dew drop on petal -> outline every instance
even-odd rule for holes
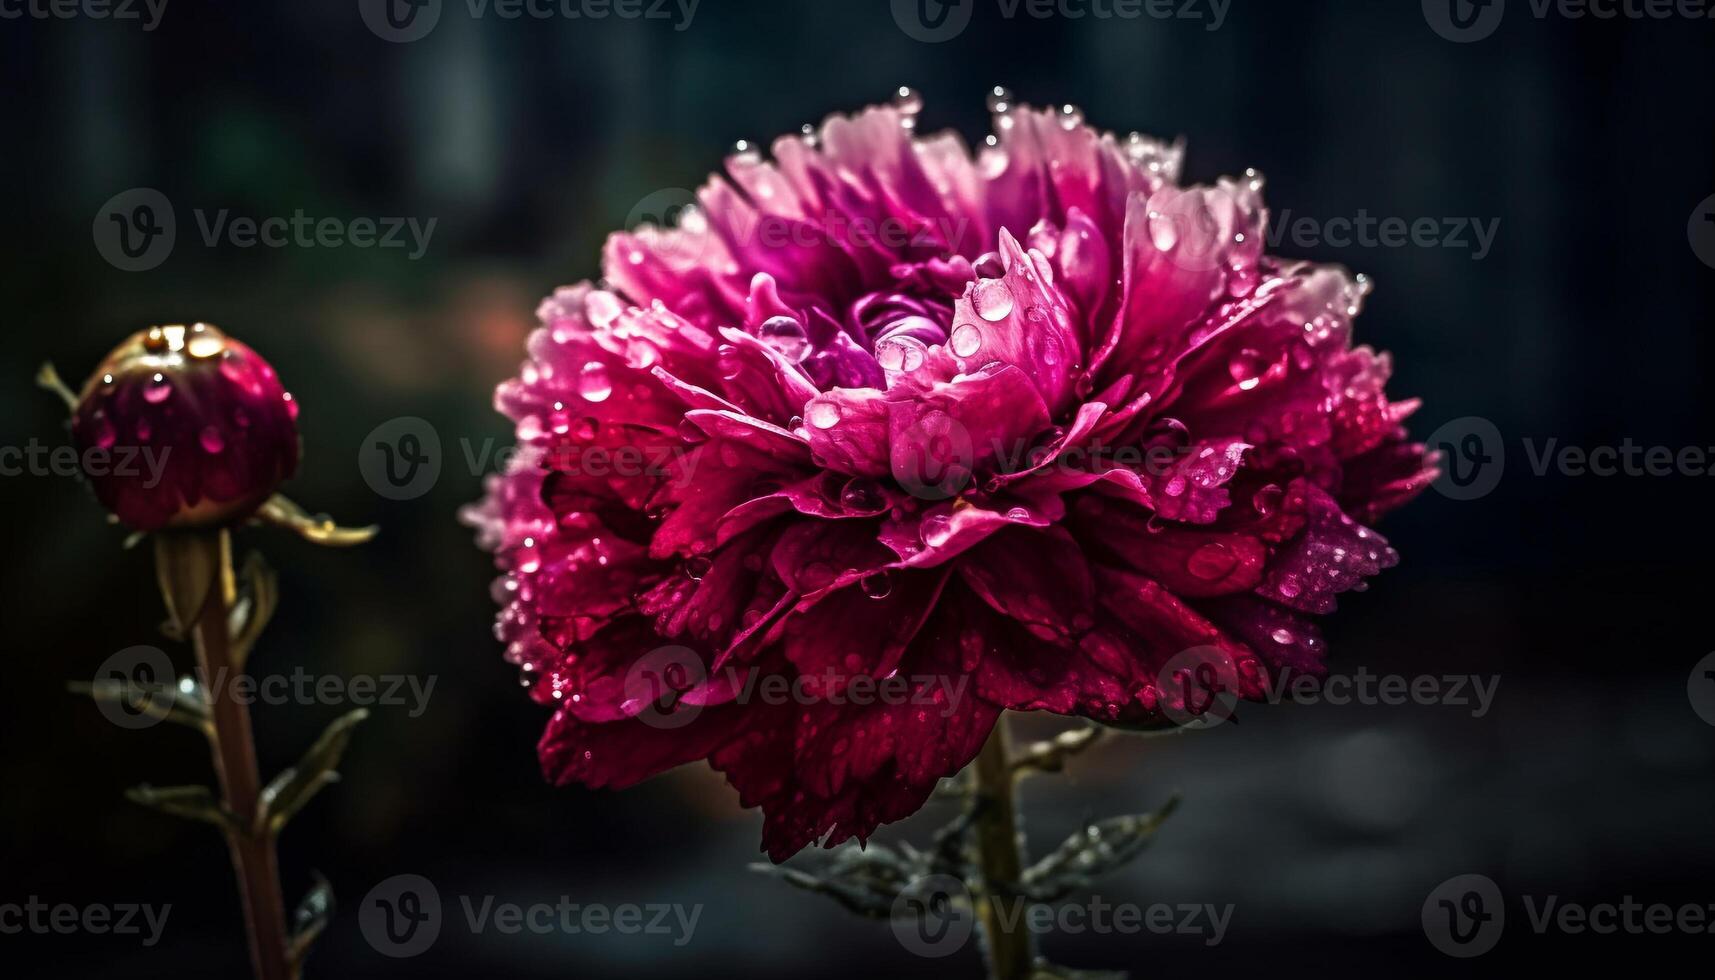
[[[686,560],[683,567],[688,577],[695,581],[699,581],[712,569],[712,561],[706,557],[696,556]]]
[[[952,522],[946,515],[931,515],[922,521],[921,534],[925,543],[931,547],[938,547],[946,543],[952,536]]]
[[[282,401],[285,403],[288,416],[295,421],[299,417],[299,405],[290,392],[286,392],[282,394]]]
[[[145,384],[143,390],[143,396],[146,401],[152,404],[158,404],[166,400],[172,393],[172,384],[160,373],[155,373]]]
[[[1271,637],[1274,641],[1283,645],[1291,643],[1293,639],[1292,634],[1286,628],[1279,628],[1272,632]]]
[[[1186,567],[1190,574],[1205,581],[1216,581],[1224,578],[1232,572],[1238,563],[1238,557],[1228,545],[1218,543],[1209,543],[1200,547],[1189,556]]]
[[[973,303],[978,314],[985,320],[992,322],[1003,320],[1012,313],[1014,306],[1014,298],[1004,280],[994,279],[979,281],[973,292]]]
[[[860,587],[867,596],[874,599],[885,599],[892,591],[892,580],[891,573],[884,569],[864,575],[860,580]]]
[[[818,400],[812,402],[807,409],[807,419],[815,428],[825,430],[833,427],[838,424],[841,418],[841,413],[837,405],[830,401]]]
[[[199,435],[199,442],[204,451],[213,454],[222,452],[225,447],[225,440],[218,428],[212,425],[203,427]]]
[[[958,326],[954,329],[950,342],[953,353],[960,357],[970,357],[977,353],[983,343],[979,328],[972,324],[966,323]]]
[[[878,363],[884,370],[892,372],[907,372],[915,370],[923,363],[927,353],[927,347],[915,337],[901,335],[882,339],[876,346],[875,355]]]
[[[781,315],[766,319],[758,328],[758,338],[793,363],[801,363],[811,352],[811,343],[803,326],[793,317]]]
[[[592,403],[598,403],[607,399],[612,394],[612,386],[605,364],[599,361],[592,360],[585,363],[581,369],[577,381],[577,390],[581,397]]]
[[[840,499],[841,504],[848,509],[862,511],[871,511],[879,509],[886,503],[880,485],[876,480],[865,477],[855,477],[842,488]]]
[[[1255,388],[1261,382],[1261,377],[1268,367],[1268,362],[1257,350],[1246,348],[1233,356],[1229,361],[1229,372],[1233,380],[1241,389],[1247,391]]]
[[[102,449],[107,449],[112,447],[116,441],[116,433],[113,425],[104,411],[98,410],[92,416],[93,431],[95,444]]]

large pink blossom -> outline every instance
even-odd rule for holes
[[[916,136],[914,97],[775,141],[771,159],[742,148],[672,228],[642,227],[607,240],[601,284],[564,287],[543,303],[521,375],[498,387],[497,407],[516,422],[521,454],[470,515],[502,568],[498,632],[537,700],[554,708],[539,750],[550,779],[621,788],[680,763],[708,759],[765,818],[764,849],[778,861],[818,839],[831,845],[908,815],[979,751],[1002,710],[1040,710],[1141,727],[1200,710],[1181,658],[1191,649],[1223,689],[1256,700],[1280,672],[1320,672],[1324,650],[1314,619],[1397,557],[1369,523],[1423,489],[1434,471],[1400,424],[1416,404],[1387,400],[1388,357],[1351,344],[1352,322],[1369,287],[1343,270],[1265,256],[1260,176],[1180,187],[1180,147],[1092,130],[1073,113],[1000,106],[989,145],[973,156],[956,135]],[[767,696],[766,679],[785,679],[790,695]]]

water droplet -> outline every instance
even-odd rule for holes
[[[147,420],[139,420],[135,427],[136,438],[140,442],[147,442],[150,438],[152,434],[152,428],[150,424]]]
[[[925,543],[931,547],[938,547],[946,543],[952,536],[952,523],[949,517],[937,514],[927,517],[922,521],[921,530],[921,535]]]
[[[172,384],[160,373],[155,373],[145,384],[143,390],[143,396],[146,401],[152,404],[158,404],[166,400],[172,393]]]
[[[800,586],[806,591],[815,591],[826,587],[832,583],[835,577],[834,568],[822,562],[811,562],[801,569],[798,579]]]
[[[116,441],[116,433],[113,425],[103,410],[98,410],[92,414],[92,422],[95,445],[103,449],[111,448]]]
[[[1282,577],[1277,586],[1278,592],[1284,597],[1290,599],[1297,597],[1301,592],[1301,587],[1296,577],[1290,574]]]
[[[612,394],[612,386],[606,366],[602,362],[593,360],[585,363],[581,369],[577,382],[578,393],[586,400],[593,403],[600,403]]]
[[[810,354],[812,346],[802,325],[794,317],[782,315],[768,318],[758,328],[758,338],[793,363],[800,363]]]
[[[953,331],[950,342],[953,353],[960,357],[972,357],[982,346],[982,336],[978,326],[968,323],[958,325]]]
[[[860,587],[867,596],[874,599],[884,599],[891,593],[892,585],[892,576],[888,570],[883,569],[864,575],[860,580]]]
[[[1292,642],[1293,638],[1291,632],[1284,628],[1275,629],[1271,634],[1271,638],[1276,642],[1282,644],[1288,644]]]
[[[222,452],[225,447],[225,440],[220,431],[214,425],[204,426],[199,436],[199,442],[204,451],[213,454]]]
[[[996,322],[1004,319],[1012,313],[1014,306],[1014,298],[1009,288],[1002,279],[981,280],[976,286],[973,293],[973,304],[979,316],[990,322]]]
[[[907,115],[915,115],[922,110],[924,103],[922,95],[916,90],[908,86],[900,86],[896,91],[893,101],[894,108]]]
[[[1210,543],[1202,546],[1189,556],[1186,567],[1188,572],[1194,576],[1205,581],[1217,581],[1224,578],[1234,570],[1238,563],[1238,557],[1229,546],[1219,543]]]
[[[878,363],[884,370],[894,372],[907,372],[915,370],[923,363],[927,353],[927,346],[915,337],[902,335],[882,339],[876,346],[875,355]]]
[[[1258,386],[1262,376],[1269,368],[1269,361],[1256,350],[1247,348],[1234,355],[1229,361],[1229,373],[1241,390],[1249,391]]]
[[[807,419],[815,428],[825,430],[833,427],[838,424],[841,419],[841,411],[834,402],[823,400],[816,400],[811,402],[807,409]]]
[[[987,96],[986,103],[988,110],[992,113],[1003,114],[1011,111],[1014,101],[1014,93],[1006,87],[997,85],[991,89]]]
[[[696,556],[688,559],[684,562],[683,568],[688,577],[695,581],[701,581],[712,568],[712,561],[706,557]]]
[[[282,395],[282,400],[286,406],[288,416],[293,420],[297,420],[299,413],[299,405],[290,392],[284,392]]]
[[[1074,129],[1084,121],[1082,111],[1072,104],[1065,104],[1060,107],[1058,117],[1062,127],[1068,130]]]
[[[876,480],[865,477],[855,477],[846,483],[840,494],[840,501],[843,506],[851,510],[862,511],[875,511],[885,506],[885,498],[880,485]]]
[[[1252,500],[1253,507],[1260,515],[1267,516],[1275,512],[1278,508],[1284,496],[1284,491],[1278,484],[1268,484],[1257,491]]]

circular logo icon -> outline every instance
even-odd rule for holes
[[[959,878],[938,873],[916,880],[901,892],[892,905],[890,924],[894,935],[905,949],[925,958],[943,958],[964,949],[974,930],[974,916],[970,892]]]
[[[681,233],[660,236],[653,244],[653,251],[671,265],[688,265],[698,262],[714,239],[705,234],[706,226],[696,195],[689,190],[675,187],[655,191],[642,198],[628,213],[624,227],[632,231],[644,225],[650,225],[662,232],[677,231]]]
[[[891,7],[894,19],[901,30],[912,39],[926,43],[940,43],[958,37],[969,24],[976,0],[892,0]]]
[[[365,897],[359,912],[359,928],[371,947],[385,956],[402,959],[419,955],[431,947],[438,937],[441,927],[441,903],[437,889],[427,878],[413,874],[401,874],[389,878],[374,886]]]
[[[967,427],[944,411],[931,410],[920,416],[910,428],[894,436],[890,456],[891,467],[894,478],[906,492],[919,499],[933,501],[950,499],[963,491],[972,480],[976,460],[975,445]],[[819,421],[812,415],[811,425]]]
[[[633,663],[624,678],[622,710],[648,726],[659,729],[675,729],[687,725],[700,714],[703,705],[685,700],[685,693],[702,686],[707,678],[707,672],[700,657],[690,648],[682,646],[664,646],[650,652]]]
[[[1497,30],[1505,14],[1505,0],[1421,0],[1424,17],[1433,31],[1444,39],[1457,43],[1470,43],[1487,38]]]
[[[1499,940],[1504,928],[1504,904],[1500,890],[1494,881],[1483,875],[1467,874],[1448,879],[1430,893],[1422,908],[1422,927],[1431,944],[1446,955],[1458,958],[1469,958],[1479,956],[1491,950]]]
[[[1715,653],[1710,653],[1698,662],[1692,671],[1688,681],[1688,695],[1694,711],[1705,723],[1715,726]]]
[[[171,660],[162,649],[140,645],[124,649],[107,658],[97,669],[92,686],[97,707],[108,720],[128,730],[149,728],[164,720],[175,702],[178,682]]]
[[[1232,718],[1240,698],[1233,686],[1237,668],[1230,654],[1214,646],[1197,646],[1173,656],[1158,673],[1158,687],[1161,692],[1160,710],[1175,724],[1183,728],[1204,729],[1216,727]]]
[[[442,0],[358,0],[360,15],[367,26],[379,38],[394,43],[409,43],[423,38],[435,28],[441,16]]]
[[[134,188],[115,195],[102,205],[93,220],[92,230],[95,246],[104,259],[116,268],[129,272],[148,271],[161,265],[172,252],[176,239],[176,216],[170,201],[162,192],[151,188]]]
[[[1432,433],[1427,442],[1429,449],[1440,451],[1442,472],[1433,485],[1438,492],[1453,500],[1470,500],[1482,497],[1494,490],[1503,475],[1505,463],[1505,448],[1500,432],[1493,422],[1481,417],[1469,416],[1449,421]]]
[[[420,417],[400,417],[379,425],[365,437],[359,449],[359,467],[364,480],[378,495],[393,500],[406,500],[420,497],[435,486],[442,467],[441,445],[436,428]]]
[[[1688,227],[1689,241],[1696,256],[1707,266],[1715,269],[1715,195],[1711,195],[1700,203],[1692,215]]]

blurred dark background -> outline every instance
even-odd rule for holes
[[[974,948],[947,962],[914,958],[877,924],[750,872],[761,822],[706,768],[687,768],[622,794],[548,788],[533,750],[543,720],[490,636],[489,561],[453,517],[481,483],[464,456],[509,443],[489,393],[517,367],[539,295],[596,273],[600,241],[654,191],[697,185],[736,138],[765,139],[915,85],[928,99],[920,128],[987,134],[983,92],[1001,83],[1035,104],[1075,102],[1098,126],[1188,138],[1191,180],[1259,168],[1276,214],[1499,220],[1493,248],[1280,247],[1368,273],[1378,282],[1358,338],[1396,354],[1395,397],[1422,396],[1417,435],[1467,415],[1492,420],[1508,453],[1500,483],[1475,501],[1432,492],[1382,526],[1405,558],[1366,594],[1347,596],[1329,628],[1336,670],[1498,676],[1496,704],[1484,718],[1456,706],[1285,706],[1244,711],[1243,723],[1181,738],[1117,742],[1076,763],[1070,777],[1027,785],[1028,836],[1039,852],[1093,818],[1185,800],[1151,852],[1097,889],[1105,901],[1235,904],[1224,943],[1185,936],[1049,936],[1045,950],[1062,963],[1158,972],[1260,968],[1279,975],[1382,969],[1411,976],[1707,951],[1709,937],[1533,935],[1518,899],[1715,903],[1715,730],[1694,712],[1686,679],[1709,650],[1710,477],[1535,475],[1523,444],[1713,446],[1706,375],[1714,275],[1686,231],[1715,187],[1714,20],[1538,17],[1518,0],[1491,38],[1456,44],[1436,34],[1416,0],[1234,0],[1224,20],[1011,18],[983,0],[960,36],[934,45],[909,37],[886,2],[703,2],[691,19],[502,19],[451,0],[426,38],[392,44],[367,27],[356,0],[250,3],[171,0],[156,27],[109,19],[0,19],[0,314],[8,328],[0,364],[0,445],[63,442],[63,410],[30,377],[49,358],[76,384],[119,338],[149,323],[213,321],[266,353],[301,402],[306,464],[288,491],[305,505],[385,530],[369,547],[330,553],[263,529],[240,537],[280,569],[285,603],[252,662],[261,671],[435,676],[427,712],[382,707],[360,730],[336,785],[294,822],[281,847],[289,894],[326,874],[345,906],[311,962],[310,976],[978,975]],[[75,480],[28,474],[2,477],[4,706],[0,722],[0,902],[172,903],[158,947],[117,936],[0,935],[0,971],[12,976],[238,976],[245,967],[228,861],[214,832],[124,803],[125,786],[205,781],[208,757],[195,734],[173,727],[124,732],[64,689],[122,647],[163,641],[148,548],[129,550]],[[459,894],[516,902],[702,903],[695,938],[476,936],[449,926],[428,955],[391,961],[364,943],[354,909],[375,882],[407,871],[431,878],[450,907]],[[428,249],[206,247],[192,212],[436,219]],[[1431,947],[1418,920],[1430,890],[1460,873],[1488,874],[1508,896],[1508,931],[1494,952],[1460,966]],[[400,415],[430,420],[447,457],[430,493],[396,502],[371,491],[357,465],[364,434]],[[177,209],[178,243],[157,268],[128,273],[105,261],[92,232],[105,201],[139,186],[161,190]],[[339,708],[257,708],[263,768],[287,765]],[[881,836],[921,841],[949,813],[944,803]]]

